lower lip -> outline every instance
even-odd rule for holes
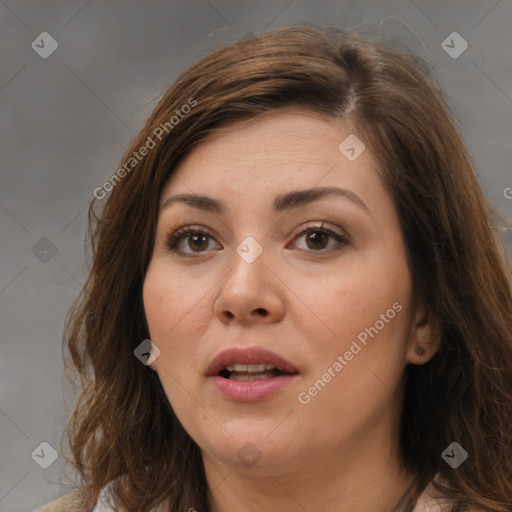
[[[289,386],[294,379],[300,374],[292,374],[264,379],[248,381],[240,381],[228,379],[218,376],[214,376],[210,378],[218,392],[226,399],[237,402],[251,402],[263,400],[272,396]]]

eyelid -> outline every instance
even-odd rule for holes
[[[324,221],[320,221],[319,223],[302,225],[294,231],[293,236],[295,237],[309,230],[316,229],[325,231],[333,235],[338,236],[344,239],[349,240],[348,234],[343,230],[341,234],[337,232],[332,228],[328,227],[329,225]],[[336,228],[341,229],[342,228]]]

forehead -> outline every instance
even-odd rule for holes
[[[299,109],[287,109],[252,119],[248,118],[225,123],[217,128],[205,139],[192,148],[175,169],[166,184],[162,193],[162,200],[171,193],[195,193],[209,195],[221,194],[227,197],[248,193],[282,191],[286,189],[311,188],[318,186],[339,186],[356,188],[360,192],[373,190],[379,183],[376,171],[377,163],[367,146],[355,160],[350,161],[339,147],[348,136],[354,137],[347,125],[340,119],[326,119],[317,114]]]

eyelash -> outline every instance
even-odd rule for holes
[[[194,254],[181,251],[176,248],[179,243],[182,240],[193,235],[202,235],[213,238],[208,231],[202,228],[195,228],[189,225],[170,233],[166,238],[165,249],[170,252],[179,254],[185,257],[195,257],[207,251],[200,251]],[[349,243],[347,238],[329,229],[323,227],[323,224],[316,226],[305,226],[300,228],[294,239],[295,240],[301,236],[310,232],[321,232],[336,240],[338,242],[338,246],[330,249],[312,250],[305,250],[309,253],[330,254],[341,249],[343,247]]]

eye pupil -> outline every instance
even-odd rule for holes
[[[201,249],[206,248],[208,244],[206,235],[201,234],[197,234],[190,237],[189,236],[189,241],[191,238],[194,242],[194,243],[198,240],[196,239],[202,238],[203,240],[203,244],[198,248]],[[192,249],[194,249],[195,248],[191,245],[193,244],[189,244]],[[206,243],[206,244],[204,243],[205,241]]]
[[[317,249],[319,248],[316,244],[320,241],[321,248],[325,246],[325,242],[328,237],[326,236],[327,234],[323,232],[319,231],[313,231],[308,234],[306,238],[307,238],[308,246],[310,246],[309,241],[313,242],[313,247],[311,247]]]

